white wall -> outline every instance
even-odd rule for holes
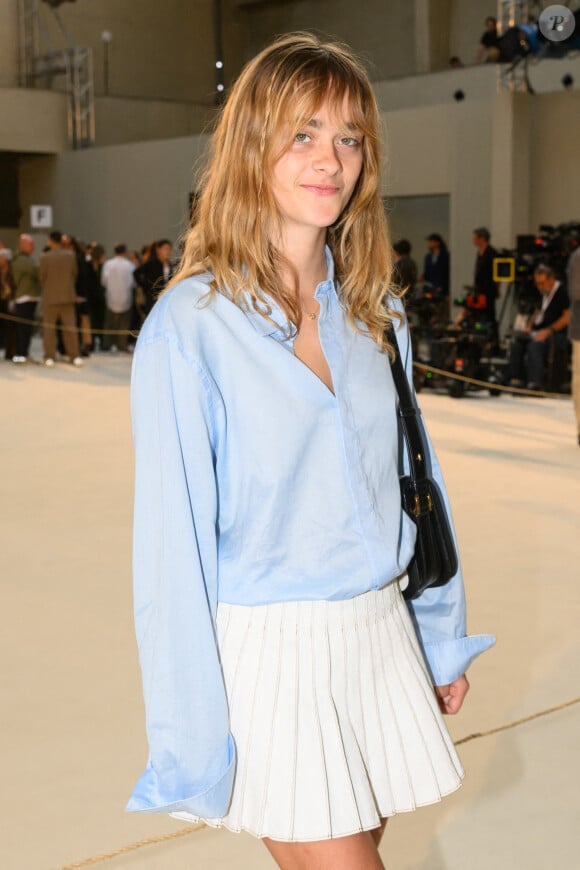
[[[0,89],[0,151],[18,152],[57,153],[68,149],[67,116],[66,98],[62,95],[54,92],[16,88]]]
[[[365,0],[357,5],[351,0],[309,0],[293,0],[295,1],[249,6],[245,9],[246,47],[246,59],[259,50],[272,39],[274,35],[295,30],[312,30],[347,42],[365,61],[372,79],[377,80],[393,76],[411,75],[416,72],[415,17],[415,3],[410,0]]]
[[[534,101],[531,131],[531,182],[530,197],[531,222],[534,232],[540,223],[555,224],[572,220],[580,221],[580,91],[539,96]]]
[[[485,28],[485,18],[489,16],[497,16],[497,2],[488,0],[452,0],[452,11],[450,19],[450,56],[458,55],[465,65],[475,63],[480,38]]]
[[[109,48],[109,94],[118,96],[203,102],[211,99],[214,83],[212,13],[212,0],[97,0],[78,0],[71,4],[65,3],[57,10],[74,44],[93,49],[96,94],[102,96],[104,88],[104,47],[101,35],[103,31],[111,31],[113,38]],[[38,3],[44,29],[54,47],[64,48],[64,41],[50,8],[43,3]]]
[[[6,87],[10,88],[18,86],[18,0],[0,0],[0,88]]]
[[[204,138],[196,136],[182,139],[106,147],[68,153],[57,157],[28,159],[21,168],[21,203],[24,213],[23,231],[28,229],[29,206],[34,203],[52,204],[54,212],[54,227],[74,234],[86,241],[99,240],[110,251],[115,243],[122,241],[134,249],[153,239],[167,236],[175,240],[186,227],[188,218],[188,195],[194,186],[194,171],[203,151]]]
[[[391,198],[387,203],[387,210],[393,243],[402,238],[408,239],[412,246],[412,256],[417,264],[420,274],[423,267],[424,256],[427,252],[426,236],[433,232],[439,232],[447,243],[449,236],[450,204],[448,195],[432,195],[428,196],[407,196]]]
[[[95,102],[96,145],[101,146],[131,142],[141,142],[155,140],[160,138],[167,139],[194,135],[208,128],[215,114],[216,109],[188,102],[128,99],[109,97],[99,97]]]

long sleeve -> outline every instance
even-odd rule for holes
[[[488,634],[466,636],[466,605],[462,573],[460,565],[458,572],[445,586],[428,588],[419,598],[407,603],[419,637],[434,685],[446,685],[461,676],[478,655],[493,646],[495,638]],[[429,447],[430,471],[442,494],[450,522],[454,539],[457,544],[449,501],[440,466],[428,433],[423,424],[423,433]],[[406,324],[396,331],[401,354],[412,390],[412,359],[408,328]]]
[[[132,410],[135,452],[134,586],[135,623],[142,672],[149,752],[148,765],[135,787],[126,810],[159,812],[182,811],[208,818],[224,816],[230,800],[235,764],[235,749],[229,730],[227,703],[214,632],[217,597],[217,489],[214,468],[215,422],[219,401],[205,372],[183,352],[174,335],[143,332],[135,353],[132,386]]]

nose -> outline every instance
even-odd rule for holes
[[[318,172],[330,175],[335,175],[341,168],[341,163],[339,159],[334,141],[330,139],[322,139],[318,143],[314,156],[313,163],[313,168]]]

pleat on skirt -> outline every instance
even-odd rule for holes
[[[230,726],[237,750],[237,764],[231,803],[227,815],[219,819],[200,819],[187,813],[172,813],[178,818],[283,841],[313,841],[339,837],[378,827],[381,819],[438,801],[459,787],[464,773],[439,709],[418,641],[397,580],[384,587],[347,600],[286,602],[259,606],[218,604],[217,635],[230,712]]]

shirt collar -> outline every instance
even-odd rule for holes
[[[273,336],[277,338],[286,338],[290,331],[288,322],[281,308],[272,297],[267,296],[268,303],[271,308],[271,318],[278,326],[274,325],[251,307],[244,312],[258,333],[263,336]],[[329,247],[325,245],[325,258],[327,269],[327,278],[317,286],[315,293],[315,299],[319,299],[335,289],[334,282],[334,276],[335,272],[333,256]],[[247,304],[251,306],[249,299]]]
[[[555,281],[554,285],[552,289],[549,294],[544,295],[542,302],[542,306],[541,309],[543,313],[546,310],[552,301],[560,285],[560,281]]]

